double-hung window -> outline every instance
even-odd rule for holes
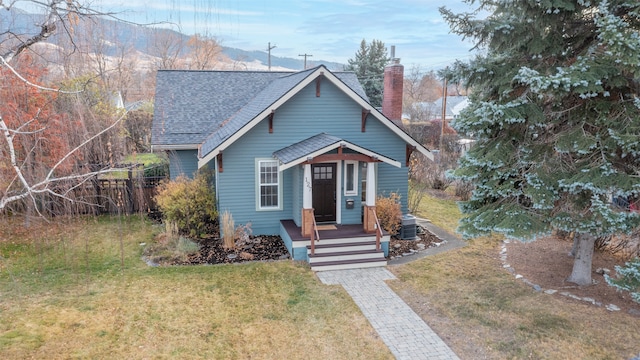
[[[258,210],[276,210],[281,208],[281,195],[280,185],[281,183],[277,160],[258,160],[257,163],[257,204]]]

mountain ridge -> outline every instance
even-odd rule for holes
[[[128,44],[141,53],[154,56],[150,51],[153,41],[162,37],[180,39],[185,45],[190,36],[174,30],[170,29],[139,25],[100,17],[96,17],[90,22],[79,23],[77,33],[83,32],[100,36],[102,41],[101,50],[112,56],[117,51],[117,47]],[[28,36],[38,33],[39,29],[37,24],[42,22],[44,16],[27,12],[23,10],[12,7],[8,10],[0,9],[0,37],[10,29],[12,33],[21,36]],[[220,45],[223,53],[233,62],[242,62],[248,70],[268,69],[268,52],[259,50],[247,50]],[[271,66],[279,70],[304,70],[304,60],[271,55]],[[314,60],[310,62],[315,65],[323,64],[332,71],[339,71],[344,70],[346,64],[322,60]],[[46,42],[61,46],[64,42],[63,36],[58,33],[49,38]]]

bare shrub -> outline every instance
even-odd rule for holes
[[[408,209],[410,213],[417,213],[420,205],[426,193],[427,188],[428,188],[427,184],[418,180],[414,179],[409,181],[408,196]]]
[[[597,238],[595,245],[596,250],[606,251],[611,253],[622,259],[629,260],[640,256],[640,228],[627,235],[623,234],[618,234],[610,236],[605,236]]]
[[[248,223],[244,225],[238,225],[235,229],[235,243],[236,247],[241,247],[251,242],[250,238],[252,234],[251,223]]]
[[[469,181],[462,180],[458,180],[455,184],[455,195],[461,199],[463,201],[467,201],[471,198],[472,192],[474,188],[473,184]]]
[[[401,228],[402,214],[400,204],[400,196],[396,193],[391,193],[388,197],[378,196],[376,200],[376,213],[382,228],[389,233],[393,235],[397,234]]]

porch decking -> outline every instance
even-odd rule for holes
[[[311,254],[310,238],[301,236],[301,228],[296,225],[293,220],[281,220],[281,236],[294,259],[308,261],[314,271],[385,266],[387,262],[385,257],[388,253],[389,235],[384,233],[381,242],[381,249],[376,250],[376,235],[364,232],[362,224],[350,225],[334,225],[336,229],[324,230],[318,230],[319,238],[315,244],[315,253]]]

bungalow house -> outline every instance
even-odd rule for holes
[[[170,175],[173,179],[181,173],[191,177],[196,170],[205,167],[213,170],[218,210],[230,212],[236,224],[250,224],[254,234],[281,235],[293,259],[310,261],[313,270],[386,265],[385,257],[388,253],[389,235],[381,231],[376,216],[376,195],[400,194],[402,212],[407,212],[408,161],[412,151],[418,151],[432,159],[431,152],[408,135],[395,121],[400,121],[402,106],[402,64],[392,64],[385,73],[385,99],[382,112],[371,105],[353,72],[331,72],[323,65],[299,72],[209,71],[162,70],[157,75],[152,141],[153,151],[167,151],[170,159]]]

